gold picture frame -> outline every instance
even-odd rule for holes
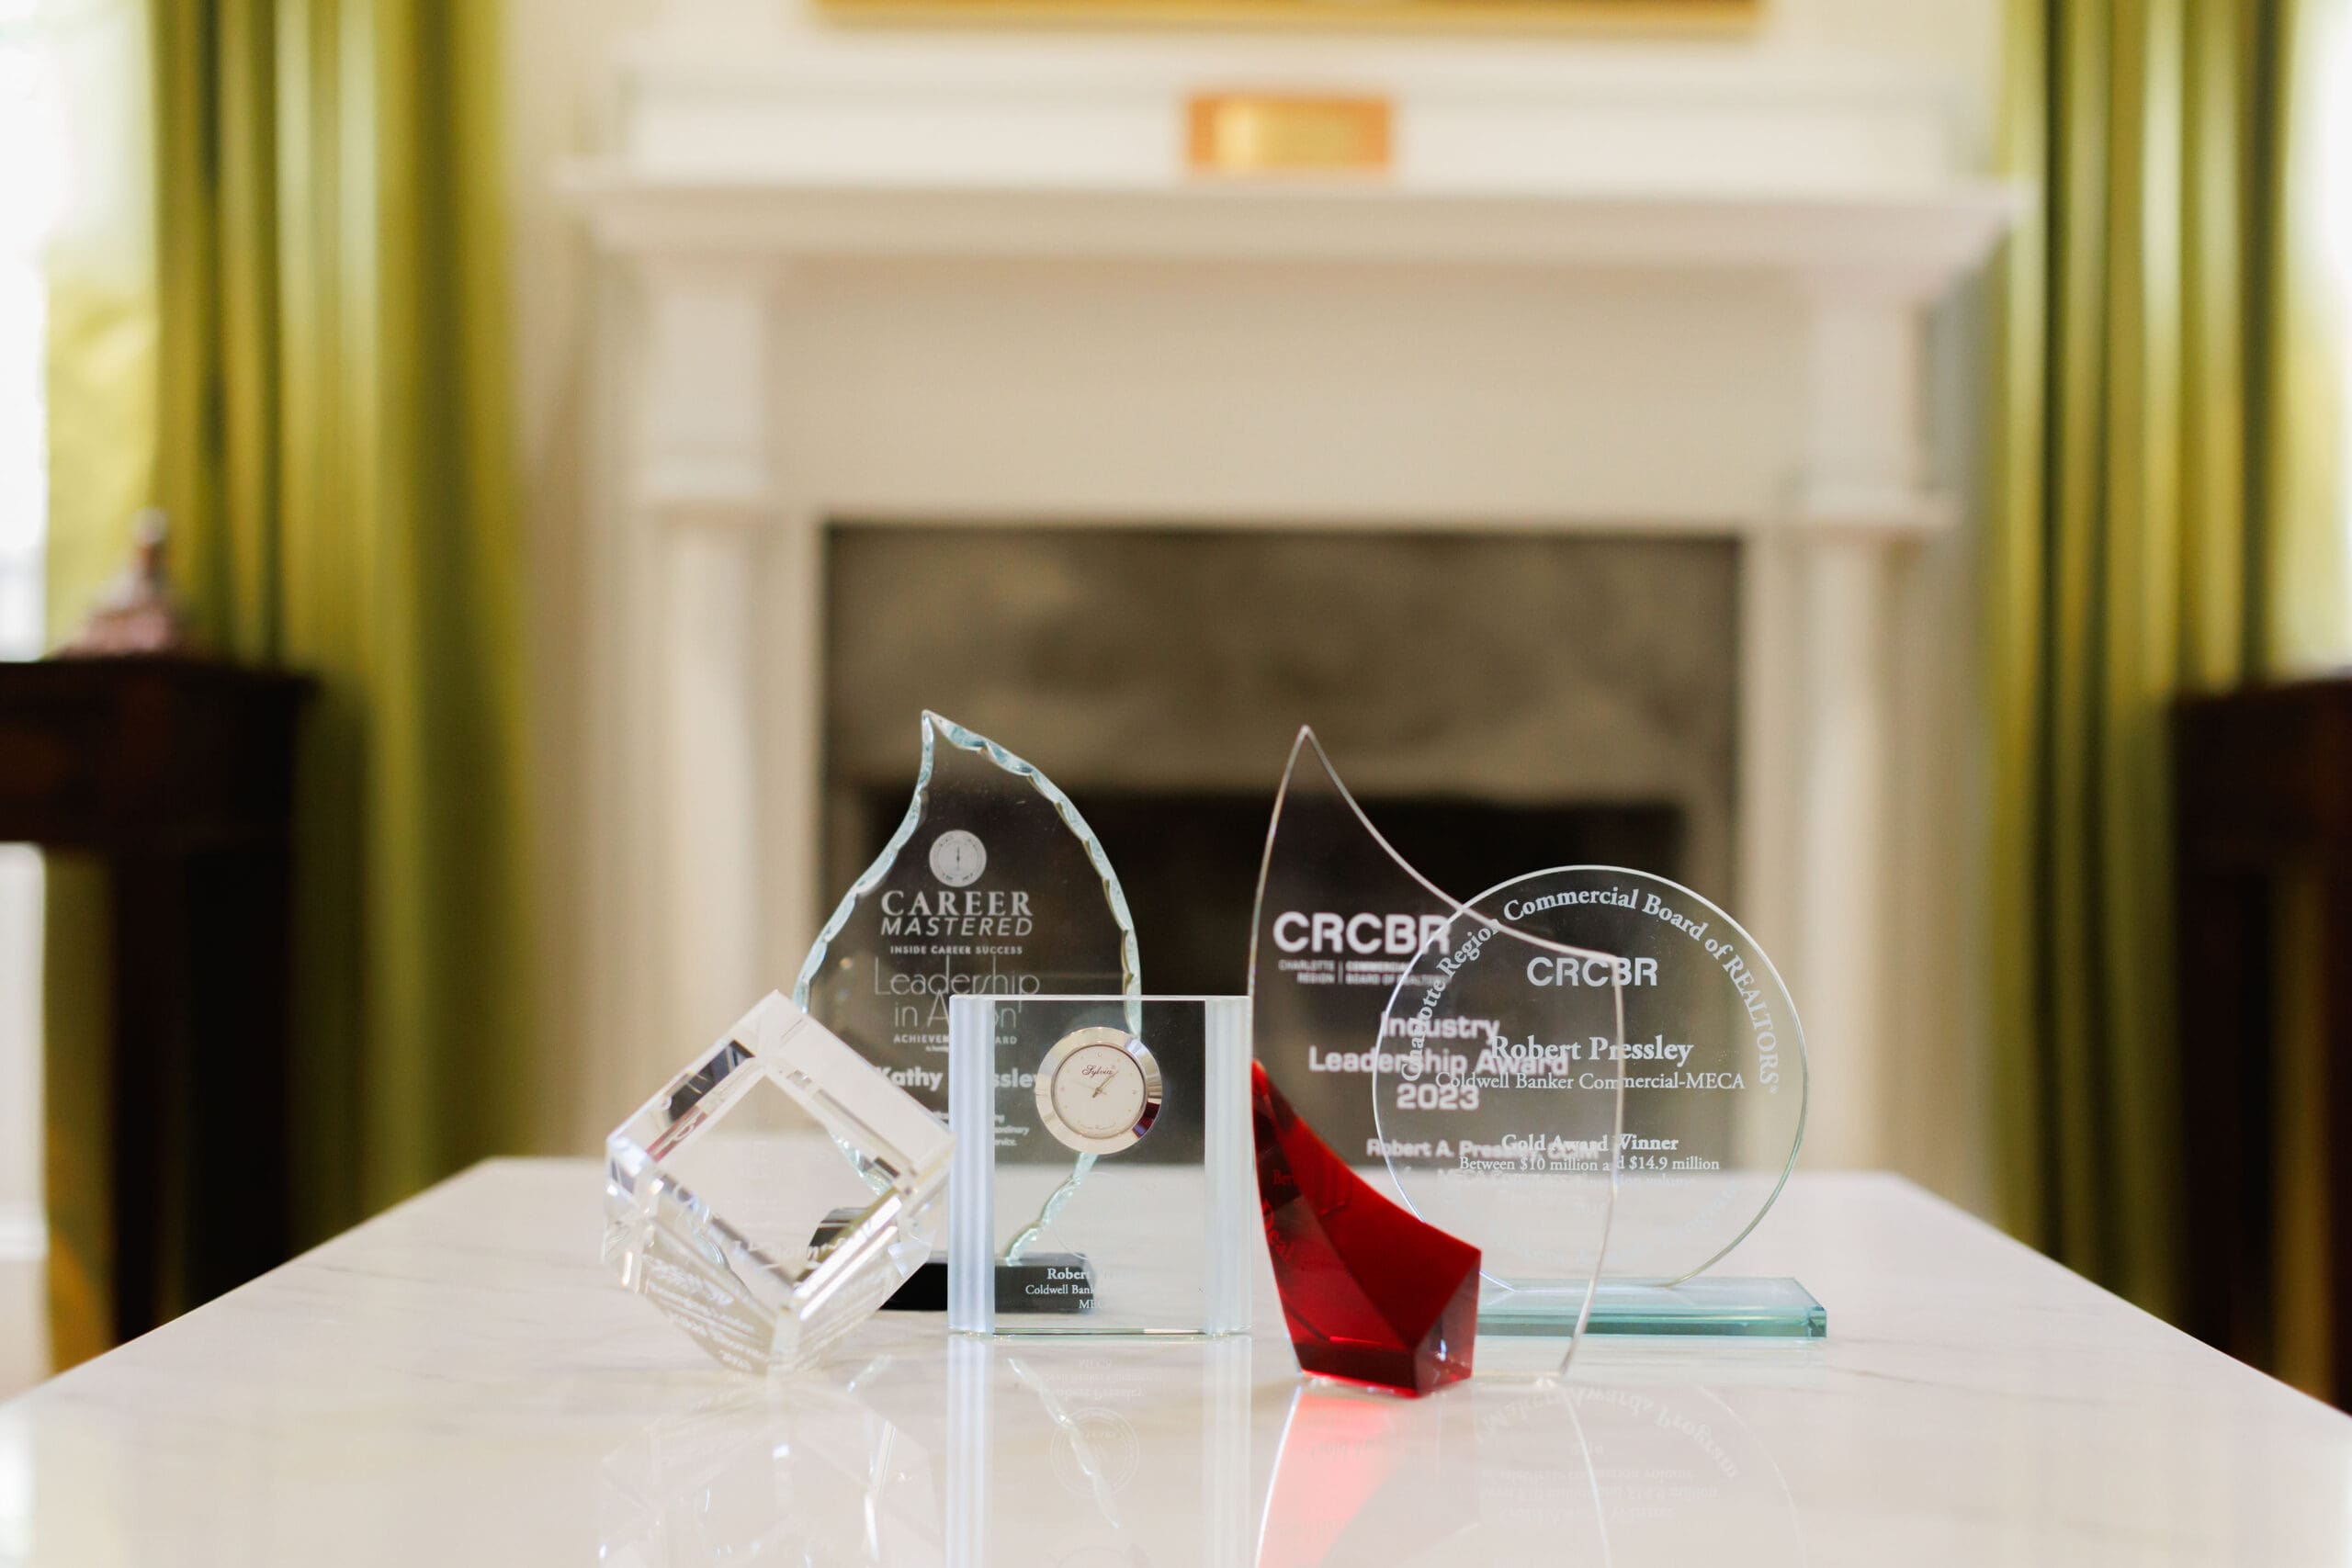
[[[819,0],[822,11],[840,20],[885,23],[1032,26],[1042,24],[1298,28],[1442,31],[1590,30],[1657,33],[1716,32],[1746,28],[1761,16],[1767,0]]]

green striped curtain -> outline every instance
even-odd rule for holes
[[[2273,672],[2344,646],[2343,513],[2335,483],[2340,344],[2312,246],[2323,193],[2312,186],[2313,17],[2344,0],[2015,0],[2009,15],[2009,166],[2039,188],[2007,254],[1996,513],[1989,536],[1989,706],[1993,728],[1991,932],[2002,1154],[2012,1226],[2069,1264],[2160,1313],[2176,1304],[2181,1190],[2180,1055],[2173,1032],[2165,716],[2176,694]]]
[[[296,1034],[300,1231],[320,1236],[472,1159],[522,1142],[530,1055],[524,847],[522,529],[513,468],[499,48],[503,6],[481,0],[151,0],[127,10],[146,70],[123,94],[148,125],[144,196],[145,290],[85,290],[95,304],[54,318],[54,624],[79,619],[92,559],[113,554],[127,493],[164,505],[174,523],[173,567],[209,645],[233,659],[310,671],[322,685],[308,721],[298,824]],[[85,1101],[86,988],[58,970],[88,961],[87,894],[66,876],[51,915],[52,1192],[102,1179],[103,1128],[67,1104]],[[61,1361],[103,1348],[108,1328],[92,1318],[109,1244],[92,1215],[60,1215],[54,1296]],[[62,248],[57,288],[66,301],[107,258],[89,243]],[[101,321],[137,350],[94,384]],[[93,440],[110,418],[153,442]]]

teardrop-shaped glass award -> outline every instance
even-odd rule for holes
[[[1272,1092],[1259,1122],[1261,1201],[1292,1335],[1306,1370],[1425,1391],[1470,1369],[1457,1298],[1409,1275],[1453,1253],[1409,1230],[1414,1221],[1468,1245],[1468,1266],[1487,1286],[1545,1303],[1544,1330],[1577,1344],[1610,1238],[1624,1077],[1614,1049],[1624,1034],[1614,957],[1521,930],[1441,891],[1395,852],[1341,784],[1310,730],[1300,731],[1276,802],[1259,886],[1250,970],[1253,1051]],[[1314,1170],[1303,1173],[1288,1143],[1266,1135],[1287,1117],[1314,1130]],[[1538,986],[1530,977],[1557,963],[1592,967],[1600,983],[1571,988]],[[1392,1344],[1333,1325],[1385,1323],[1399,1328]],[[1369,1223],[1392,1200],[1406,1224]],[[1437,1308],[1404,1314],[1399,1302]]]
[[[823,927],[799,971],[793,999],[933,1111],[946,1116],[950,999],[956,996],[1105,995],[1141,998],[1137,944],[1125,894],[1102,848],[1071,801],[1030,762],[933,712],[922,715],[920,768],[909,809],[879,856],[852,886]]]

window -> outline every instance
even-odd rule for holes
[[[54,0],[0,0],[0,659],[35,658],[43,645],[43,552],[48,501],[44,390],[47,315],[41,250],[59,209],[62,138],[62,103],[54,49]],[[0,844],[0,1398],[13,1393],[48,1370],[40,1258],[46,1247],[40,1197],[40,1007],[41,868],[38,853],[27,846]],[[29,1455],[0,1452],[0,1561],[29,1549]]]
[[[2324,90],[2317,95],[2321,118],[2318,152],[2310,186],[2325,205],[2322,220],[2332,269],[2332,303],[2341,333],[2342,350],[2337,380],[2342,423],[2337,448],[2345,541],[2341,606],[2352,612],[2352,6],[2311,6],[2309,23],[2324,52]],[[2338,649],[2340,656],[2352,658],[2352,645]],[[2351,638],[2352,628],[2338,628]]]
[[[57,84],[39,17],[40,0],[0,0],[0,146],[10,150],[0,161],[0,658],[29,658],[40,653],[43,636],[41,563],[47,509],[43,383],[46,316],[40,248],[56,210],[62,155]]]

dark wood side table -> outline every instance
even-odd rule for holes
[[[2176,710],[2173,738],[2178,949],[2176,978],[2182,1051],[2183,1179],[2188,1197],[2185,1297],[2192,1333],[2257,1365],[2270,1365],[2275,1265],[2273,1157],[2277,1129],[2278,891],[2287,877],[2309,877],[2320,908],[2318,996],[2324,1082],[2293,1086],[2296,1093],[2325,1096],[2330,1339],[2334,1403],[2352,1410],[2352,676],[2256,688],[2184,700]]]
[[[283,1260],[290,1249],[287,1096],[290,835],[297,718],[313,683],[302,677],[179,657],[134,657],[0,662],[0,838],[97,856],[110,880],[114,1334],[124,1339]]]

